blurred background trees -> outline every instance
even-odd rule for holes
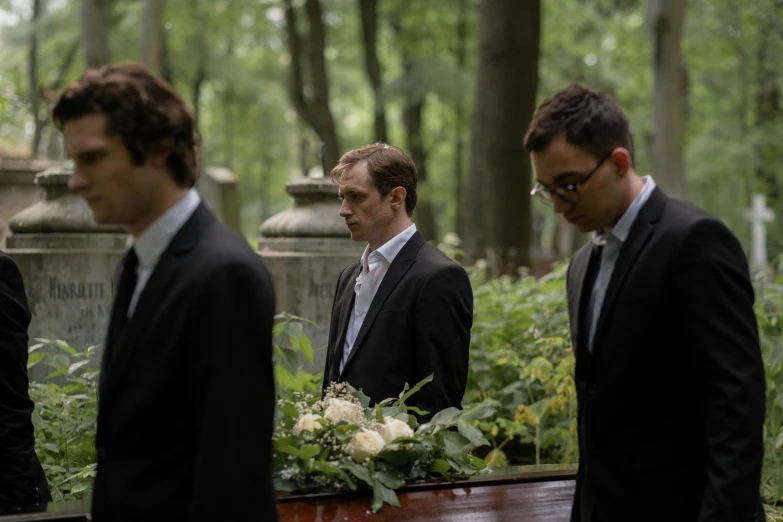
[[[0,155],[62,157],[62,147],[48,117],[45,95],[55,93],[89,66],[125,60],[140,60],[171,82],[197,114],[204,164],[229,166],[241,180],[242,230],[252,240],[261,221],[289,205],[284,182],[299,176],[321,174],[320,144],[324,144],[329,169],[345,151],[380,139],[401,147],[416,161],[420,172],[420,202],[414,218],[427,239],[438,241],[451,232],[459,233],[467,261],[486,258],[497,273],[568,256],[585,239],[528,196],[532,173],[520,140],[535,106],[543,98],[574,81],[613,92],[631,117],[639,173],[652,173],[668,192],[703,206],[726,221],[747,246],[750,230],[744,215],[752,193],[761,192],[778,215],[783,216],[780,167],[783,157],[780,96],[783,41],[783,3],[779,0],[691,0],[679,2],[616,0],[215,0],[0,0]],[[778,219],[768,230],[770,256],[783,253],[783,230]]]

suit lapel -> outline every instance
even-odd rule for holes
[[[606,292],[596,328],[593,344],[596,351],[600,345],[599,339],[612,307],[624,283],[630,269],[634,264],[638,257],[654,234],[655,226],[659,221],[666,203],[666,195],[659,189],[654,189],[645,205],[641,208],[637,217],[633,224],[625,242],[622,246],[617,260]]]
[[[338,323],[338,334],[336,344],[332,350],[332,363],[329,369],[330,381],[336,381],[339,377],[339,372],[340,364],[344,351],[344,347],[347,334],[347,329],[354,304],[355,298],[355,282],[362,268],[361,259],[353,269],[347,278],[345,283],[345,287],[341,289],[340,304]]]
[[[181,258],[190,252],[213,216],[202,203],[174,237],[160,258],[140,295],[132,316],[128,321],[123,332],[117,338],[116,345],[111,347],[112,354],[108,364],[103,366],[104,371],[108,370],[111,379],[105,383],[114,389],[121,380],[121,377],[132,361],[138,349],[139,342],[149,331],[159,310],[158,305],[163,302],[177,276]]]
[[[420,233],[416,232],[395,257],[383,279],[372,301],[353,346],[351,352],[343,370],[343,374],[361,348],[364,340],[388,297],[413,264],[420,249],[426,243]]]
[[[572,280],[567,292],[571,334],[572,344],[575,351],[579,340],[579,332],[583,330],[580,322],[582,318],[581,310],[583,309],[585,299],[584,295],[584,284],[588,269],[592,247],[592,242],[588,241],[574,256],[571,262],[569,279]]]

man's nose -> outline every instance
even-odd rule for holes
[[[556,195],[555,194],[552,201],[554,210],[556,213],[561,214],[568,210],[572,205],[564,200],[564,199]]]
[[[78,167],[75,167],[71,176],[68,181],[68,188],[72,191],[76,192],[80,192],[87,188],[88,182],[86,178]]]
[[[344,218],[345,217],[349,216],[351,213],[350,209],[347,204],[345,200],[343,200],[340,208],[339,215]]]

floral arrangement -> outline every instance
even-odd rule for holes
[[[405,404],[406,400],[433,379],[432,374],[409,390],[407,384],[398,398],[389,398],[370,408],[369,398],[346,383],[332,383],[321,400],[308,394],[294,393],[290,399],[279,399],[274,436],[273,474],[278,491],[311,491],[331,488],[354,491],[365,490],[373,492],[372,505],[373,512],[380,510],[384,503],[399,507],[395,490],[412,481],[453,479],[462,478],[489,471],[484,461],[471,453],[475,448],[490,444],[472,422],[492,416],[494,409],[489,403],[475,403],[464,409],[449,408],[435,414],[429,422],[419,425],[417,417],[408,411],[424,416],[428,413]]]

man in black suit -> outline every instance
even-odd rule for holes
[[[332,382],[347,382],[370,397],[373,404],[400,394],[407,382],[411,387],[433,372],[434,378],[406,403],[427,412],[421,418],[425,420],[446,407],[460,407],[466,386],[473,303],[472,289],[465,270],[423,239],[410,219],[417,201],[417,172],[414,163],[399,149],[383,144],[374,144],[345,153],[330,175],[339,186],[340,216],[344,218],[354,241],[368,242],[362,258],[344,269],[338,280],[333,305],[323,385],[324,389]]]
[[[28,353],[28,336],[27,331],[31,318],[21,275],[14,261],[4,253],[0,252],[0,515],[6,507],[28,505],[52,500],[44,473],[34,449],[35,441],[31,416],[35,405],[29,398],[27,369]]]
[[[138,64],[124,64],[88,71],[63,93],[52,113],[56,124],[63,130],[65,149],[76,165],[68,187],[84,196],[97,223],[120,223],[134,241],[118,273],[114,303],[102,362],[97,437],[98,467],[93,496],[93,516],[96,521],[154,521],[277,520],[277,508],[270,472],[274,393],[271,346],[274,299],[270,278],[260,258],[241,236],[218,221],[203,204],[193,186],[197,175],[195,126],[191,111],[173,89]]]
[[[633,168],[631,139],[627,115],[609,95],[572,85],[540,104],[525,138],[538,183],[532,191],[583,232],[595,232],[590,241],[573,256],[566,277],[572,342],[575,350],[580,460],[572,522],[656,521],[679,522],[748,522],[763,519],[759,490],[763,455],[762,432],[765,397],[764,374],[747,260],[738,241],[723,223],[706,212],[665,195],[650,176],[640,177]]]

